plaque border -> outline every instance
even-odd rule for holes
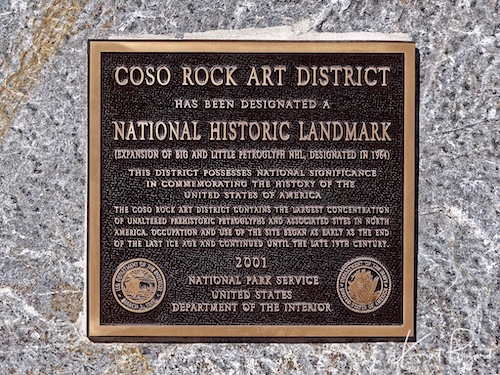
[[[92,341],[185,342],[322,342],[363,341],[415,341],[415,291],[416,287],[415,272],[415,254],[416,157],[416,51],[414,42],[384,41],[273,41],[239,40],[229,41],[209,40],[88,40],[88,67],[89,71],[88,88],[89,105],[88,112],[88,154],[87,232],[87,335]],[[101,52],[227,53],[404,53],[404,119],[403,224],[403,324],[399,325],[100,325],[100,177],[101,139],[100,134],[101,112]]]

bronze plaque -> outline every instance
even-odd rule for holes
[[[414,336],[415,92],[415,45],[408,42],[267,42],[245,41],[90,41],[88,249],[88,334],[92,340],[159,341],[312,341],[410,339]]]

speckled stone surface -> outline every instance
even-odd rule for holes
[[[44,2],[1,0],[0,5],[0,287],[0,374],[396,374],[496,374],[500,372],[500,278],[499,274],[500,230],[500,7],[498,1],[367,1],[233,1],[51,0]],[[192,33],[221,29],[263,28],[289,25],[288,32],[299,36],[306,31],[408,33],[420,50],[420,130],[417,326],[417,343],[304,344],[95,344],[86,339],[84,310],[87,123],[87,39],[148,34],[193,37]]]

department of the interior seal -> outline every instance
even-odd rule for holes
[[[114,296],[119,304],[126,310],[136,313],[143,313],[154,309],[162,300],[165,294],[165,276],[159,267],[154,263],[149,260],[141,258],[136,258],[123,262],[118,266],[112,279],[113,291]]]
[[[391,279],[388,271],[380,262],[375,259],[366,257],[360,257],[352,259],[345,263],[340,272],[337,281],[337,292],[342,303],[349,309],[358,313],[367,313],[375,311],[385,304],[391,292]]]

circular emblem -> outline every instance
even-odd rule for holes
[[[126,261],[119,265],[112,279],[113,291],[114,296],[119,304],[126,310],[136,313],[143,313],[154,309],[163,299],[165,292],[165,276],[159,267],[154,263],[146,259],[138,258]]]
[[[358,313],[368,313],[376,310],[386,303],[391,291],[391,281],[390,276],[386,268],[379,262],[372,258],[363,257],[350,260],[343,266],[337,280],[337,292],[342,303],[349,309]]]

